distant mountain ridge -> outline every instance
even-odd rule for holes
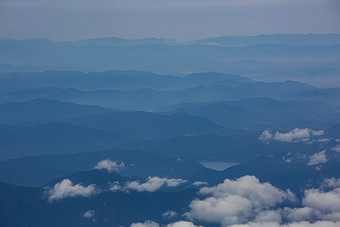
[[[1,70],[5,72],[24,71],[35,69],[39,71],[46,70],[77,70],[89,72],[98,71],[105,71],[114,69],[121,70],[127,70],[131,69],[149,71],[162,74],[184,75],[193,72],[210,71],[214,70],[226,73],[249,75],[265,78],[275,75],[275,79],[283,78],[290,79],[298,76],[303,81],[315,81],[315,75],[333,77],[339,73],[339,49],[340,39],[338,34],[275,34],[273,35],[265,35],[245,37],[220,37],[203,40],[182,43],[170,40],[156,38],[136,40],[128,40],[117,38],[103,38],[66,42],[41,39],[22,40],[0,39],[0,59],[6,59]],[[11,65],[16,67],[7,67]]]
[[[253,45],[261,43],[278,43],[282,44],[303,45],[323,45],[340,44],[340,34],[270,34],[268,35],[244,36],[229,36],[215,37],[196,41],[194,42],[205,44],[215,45],[236,46],[242,46]]]
[[[102,113],[114,111],[112,109],[99,107],[100,106],[78,105],[73,103],[67,102],[62,102],[55,100],[40,99],[36,99],[25,102],[11,102],[1,105],[0,106],[0,123],[6,124],[11,123],[34,122],[34,121],[41,122],[46,122],[69,117],[73,117],[85,115]]]

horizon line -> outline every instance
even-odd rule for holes
[[[21,41],[26,40],[47,40],[55,42],[74,42],[86,40],[105,39],[116,39],[132,41],[143,40],[148,40],[152,39],[169,41],[174,42],[184,42],[197,41],[210,39],[215,38],[226,38],[224,37],[233,38],[244,38],[249,37],[270,36],[281,35],[292,36],[296,35],[305,36],[318,36],[335,35],[340,36],[340,33],[259,33],[261,34],[249,35],[230,35],[214,36],[210,36],[205,38],[193,39],[188,40],[180,41],[180,39],[175,39],[171,38],[150,36],[151,37],[130,38],[126,37],[126,38],[119,36],[110,36],[79,38],[81,39],[55,39],[44,37],[19,38],[11,37],[6,37],[0,36],[0,40],[6,39],[19,40]]]

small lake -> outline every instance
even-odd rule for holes
[[[200,161],[200,165],[201,164],[205,167],[210,169],[218,171],[222,171],[226,169],[239,164],[240,163],[232,162],[228,162],[212,161]]]

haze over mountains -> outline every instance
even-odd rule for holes
[[[0,54],[1,72],[18,72],[53,70],[72,70],[92,72],[97,71],[103,71],[115,69],[120,70],[142,70],[162,74],[185,75],[192,72],[215,71],[226,73],[248,75],[261,80],[276,81],[291,79],[308,82],[320,86],[329,86],[335,82],[339,71],[340,48],[339,35],[335,34],[306,35],[294,34],[289,35],[279,34],[275,35],[265,35],[245,37],[220,37],[183,43],[172,40],[151,38],[152,39],[130,40],[115,38],[108,38],[73,41],[54,41],[45,39],[17,40],[4,38],[0,39]]]
[[[252,37],[224,37],[180,43],[173,40],[159,39],[126,40],[117,38],[96,39],[64,42],[41,39],[31,40],[0,39],[0,88],[0,226],[169,226],[280,226],[338,226],[340,222],[340,91],[339,84],[340,36],[335,34],[311,35],[264,35]],[[322,85],[316,87],[316,81],[323,81]]]

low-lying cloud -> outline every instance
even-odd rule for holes
[[[244,224],[239,224],[228,226],[231,227],[339,227],[339,223],[336,223],[328,221],[317,221],[313,223],[307,222],[308,221],[304,221],[300,222],[296,222],[284,224],[280,224],[276,222],[266,222],[262,223],[252,222]]]
[[[178,215],[177,212],[169,210],[165,212],[162,214],[162,217],[170,219],[176,217]]]
[[[58,183],[52,188],[47,190],[46,192],[48,196],[48,201],[51,202],[55,200],[59,200],[70,197],[79,197],[77,196],[84,197],[89,197],[93,195],[98,193],[98,192],[94,184],[88,185],[90,186],[85,187],[79,184],[73,185],[72,181],[68,179],[64,179],[62,182]]]
[[[219,223],[225,226],[233,224],[243,223],[249,220],[253,220],[258,219],[278,221],[281,216],[277,214],[275,210],[269,210],[287,200],[294,201],[296,200],[295,196],[289,191],[283,191],[275,187],[268,183],[260,183],[256,177],[252,176],[245,176],[235,180],[231,180],[227,179],[222,183],[214,187],[204,187],[198,192],[202,195],[206,195],[207,197],[201,200],[197,199],[191,202],[190,206],[191,210],[187,215],[188,219],[217,224]]]
[[[134,223],[129,226],[131,227],[160,227],[158,223],[151,221],[146,221],[143,223]]]
[[[195,222],[207,223],[207,225],[216,224],[225,227],[336,227],[340,226],[340,179],[332,178],[326,179],[320,188],[314,189],[308,189],[304,191],[304,195],[300,203],[292,192],[288,190],[284,191],[268,183],[261,183],[255,176],[245,176],[234,180],[227,179],[223,182],[213,187],[204,187],[198,192],[203,198],[192,201],[189,206],[190,211],[184,215],[190,220],[187,221],[176,222],[165,226],[168,227],[196,227]],[[160,227],[158,223],[148,221],[144,223],[135,223],[130,227]]]
[[[334,189],[326,192],[320,189],[310,189],[305,191],[305,196],[302,202],[303,205],[311,208],[318,211],[317,213],[321,213],[323,216],[319,217],[321,218],[325,218],[324,215],[329,215],[328,216],[327,220],[328,219],[330,219],[330,215],[335,216],[335,221],[340,220],[340,188],[336,188]]]
[[[120,183],[116,182],[111,186],[110,190],[113,191],[127,191],[134,190],[140,192],[146,191],[147,192],[154,192],[158,190],[162,187],[164,186],[169,187],[175,187],[179,186],[179,185],[187,182],[187,180],[171,178],[172,179],[166,178],[161,178],[156,176],[154,177],[148,177],[146,182],[142,183],[138,181],[132,181],[128,182],[123,186],[122,186],[118,184]]]
[[[85,218],[91,218],[95,215],[95,211],[93,210],[89,210],[85,212],[82,216]]]
[[[126,167],[125,163],[123,162],[122,161],[119,165],[118,162],[109,160],[108,158],[97,163],[97,166],[96,164],[95,169],[105,169],[109,172],[116,171],[118,171]]]
[[[324,183],[325,187],[332,188],[340,188],[340,179],[337,179],[333,177],[334,178],[331,178],[325,179]]]
[[[331,148],[331,150],[338,152],[340,152],[340,144],[337,144],[337,145]]]
[[[207,182],[197,181],[192,183],[194,184],[192,185],[199,187],[204,186],[209,184]]]
[[[326,163],[328,161],[326,157],[326,152],[325,150],[318,153],[315,153],[315,154],[309,157],[309,163],[308,161],[307,165],[316,165]]]
[[[181,184],[187,182],[186,180],[180,179],[172,179],[156,177],[148,177],[147,181],[145,183],[141,183],[137,181],[129,182],[126,184],[126,188],[132,190],[130,189],[135,190],[140,192],[142,191],[153,192],[160,189],[161,187],[165,185],[168,187],[176,187]]]
[[[259,139],[265,142],[268,142],[272,140],[276,141],[285,142],[296,142],[294,143],[301,142],[305,142],[309,141],[311,137],[313,137],[320,136],[324,134],[324,130],[320,130],[316,131],[308,128],[302,129],[296,128],[286,133],[282,133],[278,131],[277,130],[275,134],[272,134],[270,130],[264,130],[260,136]]]

